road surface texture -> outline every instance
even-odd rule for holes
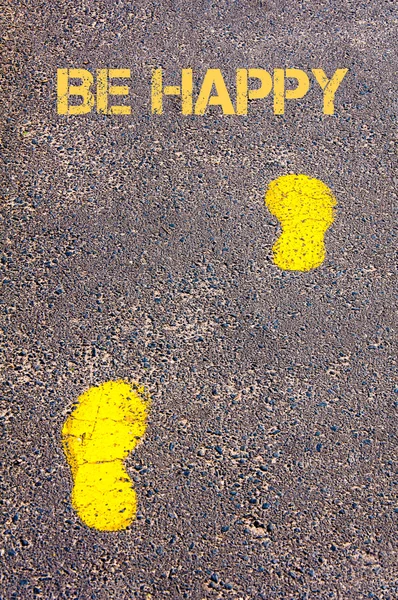
[[[1,599],[250,599],[323,600],[328,598],[393,600],[398,597],[396,537],[398,507],[393,467],[397,449],[396,292],[396,121],[397,7],[393,1],[239,1],[89,2],[24,0],[5,3],[3,15],[2,152],[4,156],[2,218],[1,532]],[[71,506],[72,475],[62,447],[61,430],[78,397],[89,387],[120,378],[144,383],[153,399],[146,434],[125,464],[138,498],[137,519],[123,532],[102,532],[85,526]],[[163,67],[165,85],[178,85],[182,68],[193,67],[196,92],[207,68],[220,68],[233,99],[236,68],[322,68],[330,77],[336,68],[350,69],[336,95],[335,115],[322,115],[322,90],[314,86],[302,101],[287,100],[285,115],[273,115],[272,98],[250,102],[248,116],[226,116],[214,105],[202,116],[182,116],[179,98],[165,98],[163,115],[151,115],[151,71]],[[280,270],[272,260],[272,248],[281,230],[263,201],[270,181],[290,173],[301,173],[323,180],[337,200],[335,220],[326,235],[327,258],[320,267],[306,273]],[[64,68],[131,68],[130,116],[103,115],[61,116],[56,112],[56,72]]]

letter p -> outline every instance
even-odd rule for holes
[[[299,69],[290,68],[286,69],[274,69],[274,114],[279,114],[283,115],[285,110],[285,99],[301,99],[306,95],[309,89],[309,79],[306,73]],[[296,79],[297,83],[297,87],[293,89],[285,89],[285,77]]]

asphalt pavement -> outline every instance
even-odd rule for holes
[[[179,599],[393,600],[398,598],[396,476],[398,383],[396,362],[397,224],[397,8],[394,1],[240,1],[87,2],[6,1],[3,14],[2,152],[3,156],[1,337],[1,488],[0,599],[158,600]],[[71,505],[72,475],[62,447],[61,430],[78,397],[88,388],[120,378],[142,383],[153,398],[146,433],[125,464],[137,495],[138,516],[126,530],[106,533],[85,526]],[[330,76],[338,67],[349,70],[337,93],[334,116],[322,114],[322,90],[313,86],[302,100],[287,100],[285,115],[274,115],[271,98],[249,102],[248,115],[223,115],[219,106],[210,106],[204,115],[182,115],[179,97],[165,97],[163,114],[151,115],[151,72],[162,67],[165,85],[178,85],[182,68],[193,68],[195,94],[208,68],[220,68],[233,101],[236,68],[323,69]],[[281,231],[277,220],[267,209],[264,199],[270,181],[287,174],[304,174],[324,181],[336,198],[335,220],[326,234],[326,260],[310,272],[283,271],[273,262],[272,247]],[[130,115],[58,115],[56,108],[57,68],[130,68]]]

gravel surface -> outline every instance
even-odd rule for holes
[[[0,594],[1,599],[252,599],[321,600],[329,598],[394,600],[398,595],[396,539],[398,508],[393,466],[397,448],[396,293],[397,176],[394,140],[396,133],[397,6],[393,1],[188,1],[139,2],[5,1],[2,152],[5,159],[2,210],[2,360],[0,421],[2,428]],[[138,496],[138,519],[125,531],[110,534],[85,528],[70,505],[71,474],[61,447],[61,429],[74,401],[87,387],[117,378],[138,379],[149,389],[153,402],[146,436],[126,462]],[[272,98],[250,103],[249,116],[224,116],[213,106],[202,116],[182,116],[179,99],[166,98],[163,115],[150,115],[150,80],[153,67],[163,67],[166,85],[178,84],[181,68],[192,67],[199,85],[207,68],[220,68],[232,90],[237,67],[324,69],[330,76],[337,67],[350,69],[336,96],[336,115],[321,115],[321,89],[314,86],[302,101],[287,101],[284,117],[272,114]],[[323,180],[337,198],[336,220],[326,235],[327,256],[323,266],[307,273],[283,272],[273,264],[271,250],[280,231],[277,220],[265,209],[264,197],[269,181],[288,173],[302,173]],[[58,67],[131,68],[131,116],[60,116],[56,114],[56,71]]]

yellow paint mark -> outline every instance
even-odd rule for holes
[[[72,505],[83,522],[90,527],[103,531],[113,531],[125,529],[135,518],[137,507],[136,493],[124,466],[123,462],[144,434],[147,426],[146,422],[150,404],[150,398],[144,387],[134,383],[119,380],[110,381],[89,389],[78,398],[77,406],[65,422],[62,431],[63,447],[72,472],[74,483],[72,494]]]
[[[334,221],[334,213],[333,208],[337,203],[331,191],[322,181],[301,174],[282,176],[271,182],[267,191],[265,199],[266,204],[271,213],[279,220],[282,228],[282,233],[273,247],[273,258],[276,265],[283,270],[309,271],[321,265],[325,258],[325,248],[324,239],[326,231]]]

